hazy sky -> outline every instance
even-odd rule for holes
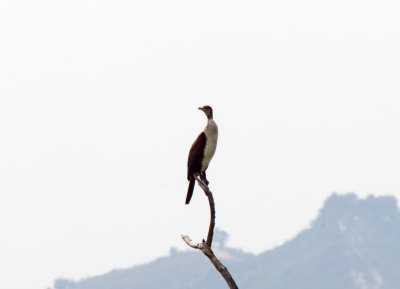
[[[217,151],[207,173],[216,202],[217,226],[230,234],[229,245],[257,253],[278,245],[294,236],[314,219],[326,198],[333,192],[400,196],[400,22],[398,1],[313,0],[263,1],[214,0],[192,1],[111,1],[91,0],[53,1],[2,0],[0,8],[0,287],[10,289],[46,289],[56,277],[80,278],[142,263],[167,254],[171,246],[188,249],[179,236],[184,233],[199,241],[206,236],[209,216],[207,200],[197,187],[189,207],[184,205],[187,187],[186,164],[189,147],[206,122],[206,117],[196,107],[211,104],[221,133]]]

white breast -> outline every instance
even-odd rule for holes
[[[202,169],[200,170],[204,171],[208,166],[215,152],[217,143],[218,135],[218,129],[217,125],[214,120],[210,119],[208,122],[207,126],[204,131],[207,139],[206,146],[204,152],[204,156],[202,164]]]

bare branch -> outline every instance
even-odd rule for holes
[[[218,271],[223,277],[227,283],[230,289],[238,289],[238,288],[235,282],[227,269],[216,257],[211,249],[215,224],[215,205],[212,193],[209,189],[206,183],[197,177],[196,178],[199,185],[203,190],[208,198],[210,207],[210,222],[209,229],[206,241],[202,239],[202,243],[198,243],[193,241],[186,235],[181,235],[186,244],[192,248],[201,250],[210,260]]]
[[[205,193],[208,198],[210,207],[210,222],[209,229],[207,237],[206,244],[211,248],[212,245],[213,235],[215,224],[215,205],[214,201],[213,196],[206,183],[204,182],[196,176],[196,179],[198,183]]]
[[[218,271],[220,273],[227,283],[230,289],[238,289],[238,288],[234,280],[230,274],[228,270],[216,257],[212,251],[211,248],[206,245],[204,249],[202,251],[210,260]]]
[[[198,243],[191,240],[189,236],[185,235],[181,235],[182,239],[184,240],[187,245],[195,249],[198,249],[203,250],[203,247],[204,249],[203,243]]]

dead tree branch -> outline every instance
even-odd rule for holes
[[[197,182],[203,190],[208,198],[210,207],[210,222],[209,229],[206,242],[203,238],[201,243],[194,242],[186,235],[181,235],[186,244],[192,248],[201,250],[210,260],[217,270],[223,277],[227,283],[230,289],[238,289],[238,288],[235,282],[227,269],[216,257],[211,249],[215,224],[215,205],[214,201],[213,196],[206,183],[197,177],[196,178]]]

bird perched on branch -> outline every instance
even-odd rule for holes
[[[185,204],[189,204],[192,196],[195,184],[195,177],[198,176],[208,185],[208,181],[206,178],[206,174],[205,172],[208,167],[209,163],[215,152],[217,143],[218,135],[218,129],[217,125],[213,119],[213,109],[209,106],[205,106],[197,108],[203,111],[206,115],[208,120],[207,125],[203,131],[197,138],[191,146],[188,158],[188,170],[187,177],[189,184],[186,201]]]

